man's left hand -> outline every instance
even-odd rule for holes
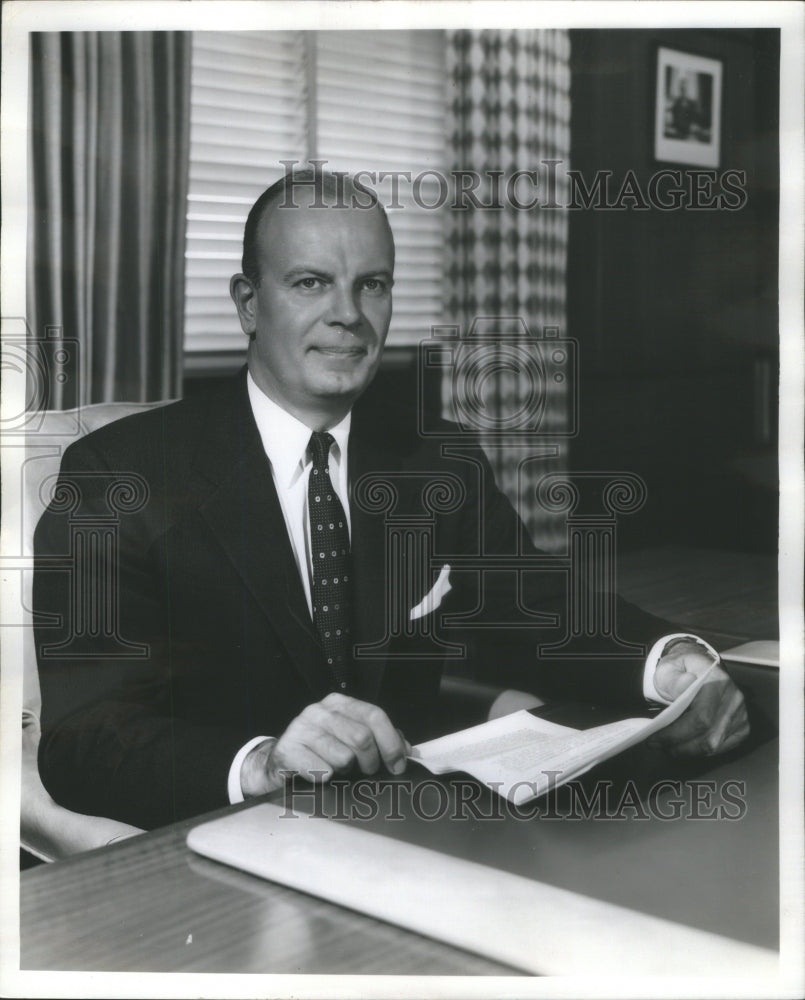
[[[716,665],[689,707],[679,718],[654,736],[649,742],[677,756],[712,755],[728,751],[739,745],[749,735],[749,723],[743,695],[720,666]],[[671,701],[677,697],[712,665],[712,659],[695,643],[681,643],[660,659],[655,672],[654,683],[658,691]]]

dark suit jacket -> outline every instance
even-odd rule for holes
[[[307,608],[270,469],[248,401],[244,371],[226,388],[115,422],[75,443],[64,454],[57,496],[37,526],[34,596],[37,647],[43,702],[39,771],[55,800],[75,810],[151,827],[225,805],[227,774],[236,751],[253,735],[278,735],[304,707],[330,691],[330,681]],[[451,460],[388,407],[379,415],[358,404],[353,413],[349,460],[356,643],[369,647],[356,662],[355,696],[382,705],[412,740],[431,735],[443,659],[436,638],[463,643],[467,653],[452,662],[479,677],[589,700],[639,700],[642,659],[536,665],[536,643],[558,638],[565,627],[563,573],[533,573],[522,595],[529,608],[555,616],[559,626],[528,629],[440,630],[438,614],[405,627],[406,611],[426,594],[440,565],[461,554],[534,552],[511,506],[494,485],[490,467],[480,451]],[[503,574],[492,574],[484,587],[482,617],[497,623],[510,617],[516,600]],[[479,601],[479,572],[472,568],[451,573],[453,588],[439,612],[473,609]],[[666,632],[665,624],[622,602],[619,610],[621,635],[645,643]],[[116,477],[145,487],[145,495],[110,512],[110,484]],[[423,489],[445,475],[458,500]],[[391,635],[388,626],[398,605],[403,634]],[[100,579],[111,576],[113,583],[100,593]]]

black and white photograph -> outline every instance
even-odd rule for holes
[[[717,59],[709,59],[659,46],[657,52],[655,147],[655,160],[719,168],[722,94],[722,62]]]
[[[0,994],[11,997],[798,997],[805,988],[803,825],[803,8],[789,4],[385,2],[9,2],[3,5],[2,176],[2,661]]]

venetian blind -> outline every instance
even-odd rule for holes
[[[244,349],[244,341],[228,291],[229,277],[240,268],[243,227],[249,208],[259,194],[284,173],[280,160],[319,158],[334,170],[404,171],[411,177],[397,177],[399,208],[388,208],[397,248],[393,317],[388,343],[411,344],[428,335],[431,324],[438,322],[441,314],[443,213],[415,205],[414,190],[425,205],[439,202],[439,180],[424,171],[444,170],[445,97],[443,35],[437,31],[352,32],[198,32],[193,37],[190,170],[187,216],[185,350],[189,356]],[[385,205],[391,204],[392,178],[373,184]]]
[[[191,137],[187,211],[185,337],[186,353],[244,349],[244,340],[228,290],[230,275],[240,270],[243,229],[248,210],[261,191],[283,175],[280,158],[304,157],[306,149],[304,42],[301,32],[196,32],[193,37],[191,88]]]
[[[319,33],[316,53],[317,135],[318,154],[335,169],[350,171],[369,170],[378,176],[377,190],[388,213],[396,248],[394,307],[388,343],[414,344],[430,334],[430,326],[441,321],[442,300],[443,211],[420,206],[439,204],[440,184],[430,171],[445,172],[445,61],[443,33],[434,31],[355,31]],[[380,182],[381,172],[405,172],[396,178],[396,199],[392,176]]]

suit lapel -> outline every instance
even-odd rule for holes
[[[330,691],[330,681],[310,615],[269,464],[249,405],[245,367],[230,395],[210,415],[208,429],[196,463],[196,471],[214,485],[198,510],[274,628],[296,669],[301,673],[316,700]],[[355,661],[359,698],[376,702],[382,689],[389,640],[386,603],[388,586],[386,511],[368,512],[355,496],[363,476],[390,473],[397,489],[406,489],[405,477],[397,475],[404,467],[402,451],[394,443],[395,436],[359,407],[354,410],[349,445],[349,473],[355,643],[371,648]]]
[[[249,404],[244,369],[230,401],[209,421],[209,435],[197,464],[202,475],[217,484],[199,508],[202,516],[277,633],[293,664],[303,676],[316,699],[324,696],[329,684],[319,644],[313,627],[270,468]]]

